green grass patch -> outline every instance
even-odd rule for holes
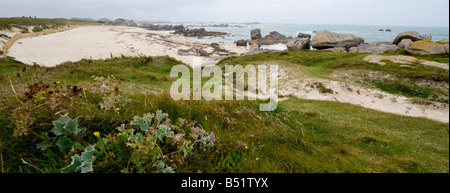
[[[278,61],[283,61],[304,66],[315,67],[319,67],[328,62],[333,61],[340,59],[344,59],[353,58],[355,59],[360,58],[368,54],[348,53],[340,53],[327,51],[307,50],[300,50],[302,51],[287,52],[289,51],[281,52],[264,53],[262,54],[252,55],[235,57],[231,57],[224,59],[217,64],[222,66],[226,64],[231,65],[241,65],[245,66],[251,62]]]
[[[58,18],[54,19],[34,18],[29,18],[14,17],[10,18],[0,18],[0,29],[12,29],[12,27],[29,26],[40,26],[44,28],[49,28],[49,26],[58,27],[58,26],[71,25],[84,25],[97,24],[96,22],[92,21],[73,20]]]
[[[40,27],[34,27],[32,30],[32,32],[40,32],[44,30]]]
[[[0,109],[0,138],[3,163],[3,171],[11,173],[22,172],[58,172],[70,163],[70,155],[81,152],[81,150],[67,154],[60,151],[55,147],[50,147],[43,151],[37,149],[37,144],[42,142],[42,133],[53,129],[53,122],[64,114],[77,119],[80,127],[88,128],[86,136],[82,138],[87,144],[96,144],[96,139],[93,133],[97,131],[105,135],[118,133],[117,127],[123,124],[129,124],[134,117],[158,110],[168,113],[171,124],[177,125],[185,121],[195,123],[208,132],[214,132],[218,138],[217,147],[204,151],[196,151],[189,154],[176,168],[176,172],[274,172],[281,173],[326,172],[339,173],[362,172],[404,172],[425,173],[430,172],[449,173],[449,125],[422,118],[415,118],[389,114],[352,105],[330,102],[295,99],[280,102],[277,110],[273,112],[259,112],[259,105],[265,101],[173,101],[168,92],[173,79],[168,76],[173,66],[181,63],[169,57],[123,57],[103,60],[82,60],[78,62],[70,62],[51,68],[25,65],[10,58],[0,60],[0,86],[2,107]],[[112,146],[116,163],[104,157],[98,157],[93,163],[94,172],[103,173],[115,173],[123,171],[129,163],[129,150],[123,146]],[[358,58],[362,55],[344,54],[336,54],[328,52],[332,55],[323,59],[307,59],[311,66],[320,66],[332,60],[348,57]],[[131,103],[111,102],[116,96],[102,94],[102,84],[106,84],[118,94],[131,100]],[[285,57],[295,59],[291,56],[280,56],[278,52],[254,57]],[[287,53],[312,58],[315,52]],[[241,57],[221,61],[236,62],[246,62]],[[9,77],[17,94],[14,94],[9,83]],[[315,57],[325,56],[326,52],[319,52]],[[100,82],[92,77],[105,77]],[[24,165],[21,158],[29,163]],[[173,150],[170,146],[163,149]]]

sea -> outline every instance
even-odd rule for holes
[[[234,42],[243,39],[251,39],[250,34],[251,30],[257,28],[261,29],[261,32],[263,37],[269,34],[270,32],[275,31],[287,36],[297,37],[300,32],[314,36],[314,31],[325,30],[338,33],[346,33],[361,37],[365,39],[365,43],[370,43],[378,41],[392,42],[399,33],[407,31],[416,31],[420,34],[428,34],[432,35],[432,40],[437,41],[443,39],[449,39],[449,27],[424,27],[404,26],[358,25],[348,25],[314,24],[293,24],[271,23],[217,23],[213,22],[205,23],[207,22],[199,23],[183,23],[165,23],[163,24],[176,25],[181,24],[191,29],[200,28],[204,28],[208,31],[217,31],[230,33],[228,36],[217,37],[189,38],[187,39],[196,39],[200,41],[211,42]],[[270,49],[282,50],[286,48],[286,46],[281,44],[266,47]],[[390,29],[390,31],[386,31],[386,29]]]

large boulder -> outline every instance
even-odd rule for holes
[[[396,38],[394,39],[393,44],[398,44],[404,39],[409,39],[414,42],[421,40],[424,40],[424,38],[420,36],[418,32],[416,31],[406,31],[408,32],[403,32],[398,34]]]
[[[286,45],[289,51],[294,51],[306,49],[309,50],[310,48],[310,39],[308,38],[295,38],[291,40],[286,44]]]
[[[261,31],[260,29],[255,29],[251,30],[251,39],[254,40],[260,39],[262,38]]]
[[[263,38],[256,40],[257,44],[264,45],[285,44],[287,44],[291,39],[292,41],[292,37],[286,37],[285,35],[278,33],[280,32],[272,31],[274,32],[269,32],[271,33]]]
[[[236,45],[239,46],[247,46],[247,40],[238,40],[237,42],[236,40]]]
[[[398,47],[403,49],[407,46],[413,41],[409,39],[404,39],[402,40],[398,43]]]
[[[351,52],[366,53],[378,54],[383,53],[389,51],[393,51],[398,49],[398,46],[394,44],[387,42],[382,42],[376,41],[378,42],[374,42],[371,44],[365,45],[361,45],[357,47],[356,51],[353,49],[350,50]]]
[[[421,41],[412,42],[407,46],[405,48],[406,51],[412,54],[427,55],[435,55],[448,54],[448,49],[446,49],[446,45],[444,44],[436,43],[429,40],[419,40]]]
[[[282,34],[278,33],[280,32],[273,31],[268,34],[270,35],[265,36],[265,39],[272,39],[277,40],[286,39],[286,36]]]
[[[337,47],[343,47],[347,48],[356,47],[363,43],[364,43],[364,39],[360,37],[355,36],[351,34],[342,34],[333,32],[325,31],[327,30],[323,31],[316,31],[316,34],[311,42],[311,46],[314,48],[319,49],[325,49]]]
[[[443,45],[446,53],[449,54],[449,40],[447,39],[442,39],[444,40],[440,40],[435,43],[437,43]]]
[[[297,37],[300,38],[306,38],[311,39],[311,35],[310,34],[300,33],[299,33]]]
[[[419,36],[424,40],[432,40],[432,35],[428,34],[423,34]]]

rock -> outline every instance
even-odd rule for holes
[[[299,33],[297,37],[300,38],[306,38],[311,39],[311,35],[309,34]]]
[[[159,25],[149,24],[143,27],[146,28],[150,30],[157,31],[184,31],[185,29],[183,25]]]
[[[393,43],[397,45],[404,39],[409,39],[414,42],[421,40],[423,40],[423,39],[419,34],[417,31],[406,31],[408,32],[403,32],[398,34],[396,38],[394,39]]]
[[[442,39],[444,40],[440,40],[435,43],[437,43],[443,45],[445,50],[446,54],[449,54],[449,40],[447,39]]]
[[[354,53],[358,52],[358,48],[356,47],[351,47],[349,50],[350,53]]]
[[[386,30],[382,29],[379,29],[380,32],[384,32]]]
[[[311,46],[317,49],[324,49],[338,47],[344,47],[349,49],[349,48],[358,46],[363,43],[364,43],[364,39],[360,37],[355,36],[351,34],[342,34],[326,31],[316,31],[316,34],[311,42]]]
[[[393,51],[398,49],[398,46],[394,44],[387,42],[382,42],[376,41],[378,42],[373,42],[372,44],[366,45],[361,45],[356,48],[356,52],[361,53],[367,53],[378,54],[383,53],[389,51]],[[351,51],[355,51],[354,49]]]
[[[286,44],[288,51],[294,51],[306,49],[309,50],[310,48],[310,39],[308,38],[295,38],[291,40]]]
[[[287,44],[291,39],[292,41],[292,37],[286,37],[286,36],[275,31],[271,32],[270,33],[270,34],[266,36],[265,37],[254,41],[256,41],[256,44],[262,45],[266,45],[283,44]]]
[[[449,40],[447,39],[443,39],[438,41],[435,43],[444,44],[449,44]]]
[[[393,30],[389,29],[386,29],[385,32],[391,32]]]
[[[126,19],[123,23],[124,25],[133,27],[137,27],[137,24],[132,20],[130,20]]]
[[[228,35],[228,33],[222,32],[214,32],[206,31],[205,28],[195,29],[183,29],[185,28],[178,30],[173,33],[178,34],[188,37],[196,37],[213,36],[219,36]]]
[[[265,39],[271,39],[278,40],[284,39],[288,38],[284,35],[279,33],[280,32],[273,31],[268,34],[270,35],[265,36]]]
[[[251,30],[251,39],[254,40],[260,39],[262,38],[261,31],[260,29],[255,29]]]
[[[424,40],[432,40],[432,36],[429,34],[423,34],[418,37],[420,37]]]
[[[219,50],[217,49],[221,49],[220,44],[216,43],[211,43],[210,46],[213,47],[213,48]]]
[[[239,46],[247,46],[247,40],[238,40],[237,42],[236,40],[236,45]]]
[[[178,51],[178,55],[185,56],[208,56],[209,54],[205,50],[193,48],[189,48],[191,49],[179,49]]]
[[[410,39],[404,39],[398,43],[398,47],[403,49],[412,42]]]
[[[97,21],[99,23],[103,23],[108,25],[113,21],[108,18],[102,18]]]
[[[446,51],[446,47],[445,44],[441,44],[433,42],[429,40],[419,40],[421,41],[413,42],[412,42],[407,46],[405,48],[406,51],[412,54],[427,55],[435,55],[448,54],[448,48]]]

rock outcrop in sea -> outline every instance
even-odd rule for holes
[[[432,38],[432,36],[428,34],[425,34],[421,35],[416,31],[408,31],[400,33],[396,36],[396,37],[393,42],[393,44],[397,44],[398,45],[402,40],[407,39],[412,40],[410,41],[414,42],[422,40],[431,40]]]
[[[206,31],[205,28],[195,29],[186,29],[182,28],[184,29],[177,30],[173,33],[175,34],[184,35],[182,36],[191,37],[197,37],[214,36],[222,36],[229,35],[228,33],[222,32],[216,32]]]
[[[251,39],[253,40],[257,40],[262,38],[261,31],[260,29],[255,29],[251,30]]]

